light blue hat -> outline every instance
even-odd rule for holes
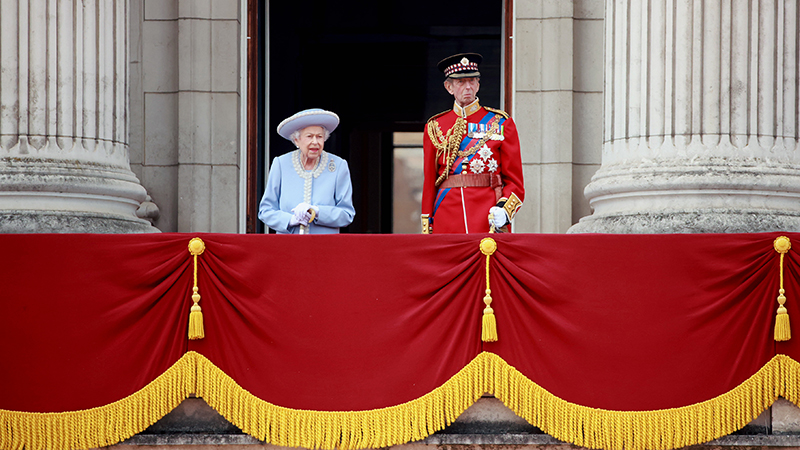
[[[284,120],[278,125],[277,130],[278,134],[288,140],[291,140],[291,134],[308,126],[324,126],[329,132],[333,132],[339,123],[339,117],[335,113],[325,110],[317,108],[301,111]]]

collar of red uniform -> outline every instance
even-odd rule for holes
[[[455,102],[454,103],[453,111],[460,117],[466,117],[478,111],[482,107],[479,103],[479,99],[477,98],[472,103],[463,108]]]

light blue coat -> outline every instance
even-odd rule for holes
[[[320,157],[320,164],[315,171],[302,170],[299,161],[299,149],[275,158],[269,172],[266,188],[260,204],[258,216],[268,227],[281,234],[297,234],[300,230],[299,226],[290,227],[289,222],[294,214],[290,211],[303,201],[319,208],[318,217],[308,226],[309,234],[333,234],[339,232],[339,228],[349,225],[353,220],[355,212],[352,202],[352,187],[348,164],[344,159],[323,151]],[[297,173],[301,169],[310,179],[310,199],[305,191],[306,180]]]

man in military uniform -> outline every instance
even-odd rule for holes
[[[480,73],[478,68],[483,56],[473,53],[464,53],[448,57],[438,63],[438,67],[445,75],[444,87],[455,99],[453,109],[435,115],[427,122],[424,134],[424,180],[422,202],[422,233],[465,233],[488,232],[493,227],[498,230],[508,231],[512,219],[524,200],[524,186],[518,134],[513,120],[505,112],[481,106],[477,95],[480,85]]]

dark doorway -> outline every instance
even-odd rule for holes
[[[260,160],[271,159],[294,149],[294,145],[276,135],[275,128],[281,120],[302,109],[322,108],[337,112],[342,122],[326,144],[325,149],[348,160],[354,189],[355,222],[342,232],[368,233],[392,233],[393,151],[393,132],[421,132],[429,116],[452,107],[452,99],[443,88],[443,76],[436,68],[436,63],[444,57],[461,52],[478,52],[484,56],[480,96],[482,105],[500,107],[501,83],[503,0],[466,1],[458,3],[423,0],[407,0],[403,2],[377,2],[373,0],[296,0],[292,1],[271,1],[261,5],[259,28],[268,30],[265,45],[259,45],[265,74],[259,78],[269,115],[259,146]],[[262,167],[257,175],[259,191],[263,189],[264,172]]]

